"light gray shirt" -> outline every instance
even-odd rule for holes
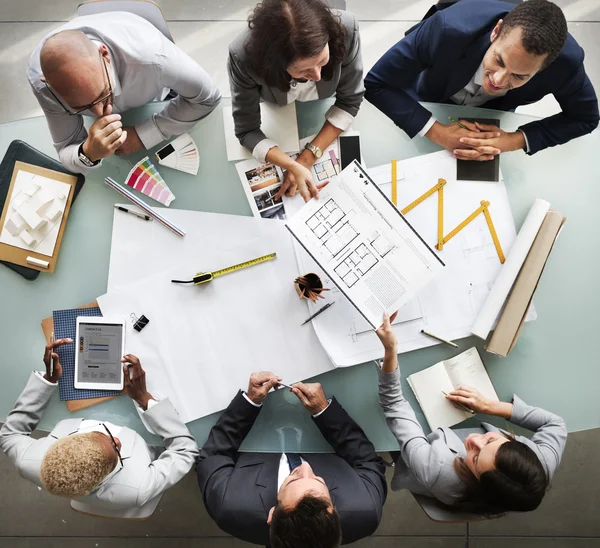
[[[410,404],[402,394],[399,368],[391,373],[385,373],[377,366],[379,381],[379,398],[388,426],[398,441],[402,457],[396,464],[391,488],[397,490],[406,488],[414,493],[435,498],[445,504],[452,505],[460,501],[465,492],[465,485],[456,472],[453,465],[455,458],[459,456],[467,456],[463,441],[449,428],[439,428],[426,436]],[[543,466],[549,483],[558,467],[566,444],[567,434],[566,424],[562,418],[542,409],[527,405],[518,397],[514,395],[512,416],[510,422],[534,432],[531,439],[521,436],[516,436],[516,440],[525,444],[535,453]],[[486,431],[505,432],[492,425],[482,423]]]
[[[166,449],[156,459],[142,437],[134,431],[123,426],[118,433],[121,444],[122,467],[114,470],[93,493],[77,500],[84,503],[107,508],[141,508],[175,484],[190,471],[199,452],[196,442],[169,400],[165,399],[148,408],[144,413],[145,420],[153,432],[163,439]],[[31,434],[38,424],[58,385],[50,383],[32,373],[26,386],[0,430],[0,448],[15,466],[21,476],[41,487],[40,470],[46,453],[58,439],[80,431],[84,419],[67,419],[59,422],[48,436],[40,439],[32,439]]]
[[[38,45],[30,57],[27,73],[31,87],[46,116],[54,145],[61,161],[66,168],[74,172],[85,173],[94,168],[88,168],[78,158],[78,148],[87,137],[82,115],[70,115],[60,106],[41,80],[40,53],[42,46],[49,37],[63,30],[80,30],[98,45],[103,44],[108,48],[110,57],[109,71],[114,91],[113,113],[120,113],[163,97],[165,90],[173,90],[179,95],[167,103],[164,109],[135,127],[144,146],[149,149],[164,140],[184,133],[215,109],[220,101],[221,94],[208,75],[201,67],[146,20],[134,14],[126,12],[109,12],[100,14],[78,17],[47,35]],[[88,110],[83,115],[92,115]]]

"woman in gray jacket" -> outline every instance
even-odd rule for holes
[[[288,171],[276,200],[284,193],[291,197],[298,190],[306,201],[319,192],[313,181],[310,169],[316,160],[341,132],[349,129],[358,111],[364,95],[363,74],[359,29],[355,17],[348,12],[329,9],[322,0],[263,0],[254,9],[248,20],[248,28],[231,43],[229,48],[228,69],[231,92],[235,132],[240,142],[261,163],[270,162]],[[293,160],[261,131],[260,100],[283,106],[296,101],[310,101],[335,96],[335,104],[325,113],[325,123],[313,141]]]
[[[465,405],[477,413],[500,416],[519,426],[534,432],[532,437],[515,436],[484,422],[480,428],[456,430],[441,427],[426,436],[410,405],[403,397],[397,360],[396,339],[391,327],[390,318],[384,315],[384,322],[376,332],[385,347],[384,361],[378,369],[379,381],[379,398],[389,427],[398,440],[401,454],[397,461],[391,488],[395,490],[406,488],[415,493],[435,498],[444,504],[475,513],[492,515],[508,511],[531,511],[539,506],[558,466],[566,443],[567,429],[564,420],[557,415],[526,404],[515,395],[512,403],[487,401],[475,388],[462,387],[446,396],[453,402]]]

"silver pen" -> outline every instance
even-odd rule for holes
[[[153,219],[151,216],[139,213],[118,205],[115,205],[114,208],[118,210],[135,216],[141,219],[148,221],[152,221]]]
[[[54,349],[53,347],[51,352],[50,367],[50,377],[53,377],[54,371],[54,359],[52,355],[54,353]],[[55,339],[54,330],[51,335],[50,342],[51,346],[55,343]]]

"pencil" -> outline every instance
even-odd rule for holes
[[[458,345],[453,342],[450,341],[433,334],[422,329],[421,333],[426,335],[437,340],[455,348],[458,348]]]
[[[452,123],[466,130],[471,131],[470,129],[460,122],[454,118],[450,116],[449,119]]]
[[[459,407],[465,411],[471,413],[471,414],[475,414],[475,413],[472,409],[465,405],[459,402],[456,402],[452,401],[451,403]],[[444,391],[442,389],[442,393],[443,393],[445,397],[449,395]]]

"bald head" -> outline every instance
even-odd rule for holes
[[[72,30],[64,30],[50,37],[44,44],[40,52],[40,62],[41,70],[48,84],[57,91],[70,107],[76,107],[92,103],[107,89],[106,73],[103,66],[104,61],[99,57],[104,56],[107,63],[111,63],[106,46],[102,45],[98,48],[83,32]]]

